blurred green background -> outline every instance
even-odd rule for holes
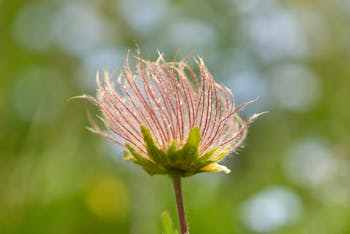
[[[67,101],[70,97],[82,94],[94,94],[96,89],[94,79],[97,69],[107,68],[110,72],[124,64],[127,50],[139,43],[144,56],[154,58],[158,48],[171,60],[178,53],[179,57],[198,55],[202,56],[214,77],[234,91],[238,104],[259,96],[258,101],[241,113],[244,118],[256,112],[271,111],[252,125],[244,148],[224,161],[233,170],[231,174],[201,174],[184,180],[184,194],[191,233],[211,233],[345,234],[350,233],[350,8],[350,0],[211,0],[50,0],[44,1],[0,0],[0,234],[85,234],[89,233],[110,234],[114,233],[147,234],[161,233],[161,212],[168,209],[176,223],[175,205],[171,183],[166,176],[149,176],[133,163],[123,161],[121,149],[85,129],[87,122],[84,101]]]

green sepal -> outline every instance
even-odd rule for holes
[[[194,127],[190,132],[184,145],[179,149],[177,149],[178,145],[178,141],[174,140],[166,151],[158,147],[154,141],[150,131],[147,127],[141,125],[141,133],[142,133],[147,154],[140,153],[129,144],[126,145],[130,152],[124,152],[125,156],[125,160],[129,160],[134,162],[143,167],[143,169],[151,175],[158,174],[167,174],[171,176],[175,176],[188,177],[200,172],[209,171],[223,171],[227,173],[230,171],[227,168],[217,164],[217,162],[223,159],[229,152],[230,148],[228,147],[218,153],[216,153],[220,146],[212,149],[201,156],[199,154],[200,130],[198,127]]]
[[[220,148],[218,147],[216,147],[211,150],[207,152],[202,156],[200,157],[198,161],[203,162],[208,160],[213,154],[214,153]]]
[[[169,148],[167,152],[167,156],[168,156],[170,161],[173,162],[177,161],[176,160],[177,155],[176,146],[176,142],[174,141]]]
[[[132,158],[127,154],[129,153],[124,153],[125,155],[125,159],[130,160],[131,160],[136,163],[143,167],[145,171],[152,175],[157,174],[164,174],[166,173],[166,169],[159,166],[154,163],[138,153],[130,144],[126,144],[126,146],[134,158]]]
[[[135,157],[128,151],[124,151],[124,160],[135,162],[137,161]]]
[[[151,159],[155,161],[156,163],[165,164],[170,161],[169,160],[168,157],[167,158],[165,152],[158,148],[154,142],[154,141],[149,129],[147,127],[143,126],[141,126],[141,132],[143,136],[143,137],[147,152]]]
[[[182,161],[186,166],[187,166],[194,162],[193,161],[197,159],[199,155],[199,150],[200,134],[200,130],[196,125],[190,132],[186,142],[182,149],[178,150],[178,160]]]
[[[211,163],[216,162],[214,161],[209,159],[219,148],[220,147],[216,147],[211,150],[207,152],[197,160],[196,165],[196,169],[199,169],[208,165]]]
[[[221,153],[215,154],[211,157],[210,156],[210,160],[215,161],[221,161],[224,157],[228,155],[230,151],[230,146],[227,146],[227,147],[220,152]]]

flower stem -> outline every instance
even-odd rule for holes
[[[175,194],[176,201],[177,207],[178,215],[181,231],[182,234],[189,234],[186,218],[185,212],[183,199],[182,192],[181,181],[181,177],[179,176],[173,176],[173,182]]]

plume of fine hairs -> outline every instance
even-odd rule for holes
[[[159,56],[155,62],[142,59],[141,55],[136,57],[136,69],[133,62],[129,63],[129,56],[127,56],[126,63],[117,78],[111,78],[108,72],[104,70],[102,79],[97,72],[97,97],[83,95],[78,97],[90,100],[98,106],[103,116],[98,116],[107,130],[102,130],[90,115],[91,131],[101,135],[126,149],[126,158],[140,165],[151,174],[169,174],[180,171],[181,176],[189,176],[202,171],[223,171],[228,173],[230,169],[218,164],[228,153],[236,150],[246,138],[248,125],[261,114],[255,114],[244,122],[237,113],[254,100],[248,102],[236,107],[234,103],[234,96],[228,88],[215,82],[212,76],[208,71],[204,62],[201,57],[194,58],[201,75],[197,76],[186,60],[166,62],[162,54],[158,52]],[[182,155],[188,144],[190,145],[192,154]],[[169,153],[174,152],[175,156]]]

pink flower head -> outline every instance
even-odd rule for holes
[[[129,150],[125,152],[125,158],[140,165],[151,174],[171,174],[176,173],[182,176],[189,176],[202,171],[223,171],[229,173],[229,169],[218,164],[228,153],[237,149],[247,136],[247,127],[259,114],[255,114],[245,122],[236,113],[252,101],[235,107],[233,94],[229,89],[215,82],[201,58],[197,58],[196,62],[200,72],[198,77],[185,60],[170,62],[164,60],[163,56],[160,52],[158,59],[153,62],[138,57],[136,70],[129,62],[128,58],[117,79],[111,79],[108,72],[104,71],[102,81],[97,73],[97,83],[98,89],[96,98],[84,95],[79,97],[93,101],[100,109],[102,115],[101,119],[108,131],[101,130],[95,122],[90,118],[92,132],[102,135],[115,143]]]

